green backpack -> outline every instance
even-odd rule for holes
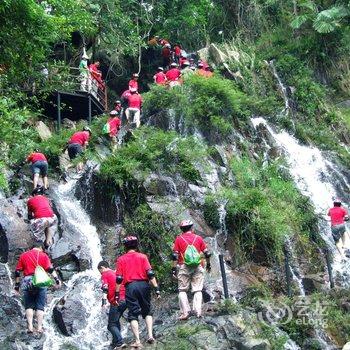
[[[54,283],[43,267],[38,264],[40,252],[38,252],[37,260],[36,262],[30,257],[32,261],[36,266],[34,274],[32,277],[32,286],[38,288],[45,287],[49,287],[53,285]]]
[[[108,123],[104,124],[104,125],[102,129],[103,134],[109,134],[110,132],[110,127],[109,123]]]
[[[186,242],[187,246],[187,247],[184,254],[183,255],[185,265],[191,267],[196,267],[200,265],[201,261],[201,256],[200,254],[194,245],[195,239],[196,241],[197,235],[194,240],[192,244],[189,244],[181,235],[180,237]]]

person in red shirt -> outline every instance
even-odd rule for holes
[[[138,92],[139,86],[138,88],[138,84],[139,74],[138,73],[134,73],[131,80],[129,81],[128,86],[129,90],[132,91]]]
[[[171,48],[170,44],[166,44],[166,45],[162,47],[162,52],[161,52],[163,59],[163,66],[165,69],[170,66],[171,52]]]
[[[349,221],[348,211],[344,208],[342,206],[341,200],[335,199],[333,202],[333,208],[330,208],[327,215],[330,217],[331,223],[331,232],[337,248],[339,252],[343,259],[345,259],[346,255],[345,253],[347,249],[347,235],[346,230],[345,221]]]
[[[196,266],[187,266],[184,257],[187,250],[190,244],[197,250],[199,254],[203,254],[206,259],[206,269],[209,273],[211,269],[210,258],[211,254],[209,253],[206,245],[202,237],[198,235],[196,235],[192,229],[193,225],[193,222],[189,220],[185,220],[180,223],[182,234],[176,237],[173,248],[173,263],[172,274],[174,278],[177,278],[178,283],[180,311],[181,313],[179,319],[181,320],[185,320],[189,318],[191,311],[187,295],[190,287],[193,294],[193,311],[197,317],[201,317],[202,313],[202,292],[204,281],[204,274],[203,261]]]
[[[102,89],[104,88],[104,85],[102,77],[102,73],[99,69],[100,65],[100,62],[98,61],[94,61],[96,62],[89,65],[89,69],[91,77],[92,93],[97,99],[98,97],[98,90],[99,88]]]
[[[160,85],[165,85],[167,81],[167,79],[165,73],[163,71],[165,70],[161,67],[158,67],[157,72],[153,77],[155,84]]]
[[[187,57],[183,55],[182,54],[179,60],[179,64],[181,68],[183,66],[185,61],[187,61]]]
[[[39,183],[39,179],[40,175],[42,176],[43,180],[43,184],[45,189],[48,189],[48,164],[47,159],[43,153],[40,153],[37,149],[36,151],[30,154],[27,158],[27,162],[31,162],[31,167],[33,178],[33,188],[35,189]]]
[[[107,328],[112,335],[112,345],[113,350],[121,349],[127,347],[123,340],[121,333],[120,319],[127,308],[125,298],[125,287],[123,283],[121,286],[119,292],[119,299],[117,305],[116,298],[116,274],[114,270],[110,269],[108,262],[102,260],[98,265],[98,269],[101,274],[102,290],[103,292],[102,307],[105,307],[107,304],[107,300],[110,305],[108,317],[108,324]]]
[[[82,131],[76,132],[73,134],[68,142],[68,153],[70,160],[74,159],[84,151],[87,146],[92,133],[90,128],[86,126],[85,126]],[[83,163],[79,161],[76,168],[78,173],[82,171],[83,167]]]
[[[107,128],[106,127],[106,132],[108,132],[108,137],[110,138],[111,142],[112,150],[115,150],[117,146],[117,134],[121,127],[121,121],[119,117],[117,116],[119,115],[118,111],[114,110],[110,111],[110,116],[106,124]]]
[[[159,43],[162,47],[163,46],[169,45],[170,48],[170,44],[169,41],[163,38],[161,38],[160,40],[159,38]]]
[[[145,320],[148,336],[148,343],[154,343],[153,330],[153,319],[151,309],[151,292],[150,283],[156,290],[156,294],[159,299],[160,291],[152,268],[146,255],[138,252],[138,239],[134,236],[128,236],[122,241],[127,252],[116,260],[116,280],[117,284],[116,291],[117,299],[120,294],[122,283],[124,283],[126,288],[126,299],[127,307],[129,311],[128,318],[136,341],[130,346],[136,348],[142,348],[140,340],[138,319],[141,314]]]
[[[56,287],[59,288],[61,284],[47,254],[43,253],[42,242],[36,242],[31,250],[21,254],[18,261],[15,271],[15,287],[14,287],[16,294],[19,294],[20,287],[23,292],[24,305],[27,322],[27,332],[31,334],[34,332],[33,323],[34,311],[37,319],[37,327],[36,332],[40,334],[44,332],[42,326],[46,301],[47,288],[43,287],[39,288],[32,285],[32,278],[35,272],[36,267],[40,266],[52,275],[56,283]],[[23,273],[24,277],[21,284],[20,282],[21,271]]]
[[[44,196],[44,188],[41,186],[36,186],[38,187],[32,191],[32,197],[28,200],[27,204],[28,214],[28,220],[30,220],[30,229],[36,240],[41,240],[45,237],[44,245],[47,249],[53,243],[52,239],[57,226],[57,217],[54,213],[48,198]]]
[[[132,117],[133,123],[136,123],[136,127],[137,129],[140,125],[141,109],[142,103],[142,99],[141,95],[136,92],[132,91],[131,90],[131,94],[128,97],[128,107],[125,112],[127,120],[129,124]]]
[[[181,54],[181,50],[182,50],[180,45],[179,44],[175,44],[173,48],[174,61],[175,61],[178,65],[180,60]]]
[[[166,77],[169,82],[169,86],[172,87],[180,85],[180,83],[181,71],[177,68],[177,64],[176,63],[172,63],[171,66],[172,68],[166,72]]]

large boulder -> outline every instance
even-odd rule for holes
[[[35,126],[35,128],[39,135],[40,139],[44,141],[45,140],[49,139],[52,135],[52,134],[49,128],[44,122],[40,121],[38,121]]]

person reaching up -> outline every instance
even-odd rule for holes
[[[127,252],[119,257],[116,262],[116,280],[117,284],[116,291],[116,299],[119,304],[122,283],[126,286],[126,303],[129,311],[128,316],[128,320],[135,338],[135,342],[130,346],[133,348],[142,348],[139,332],[139,324],[138,320],[140,315],[145,319],[146,327],[148,335],[148,343],[152,344],[155,340],[153,336],[153,320],[151,306],[151,285],[155,288],[157,297],[161,297],[157,281],[153,270],[146,255],[138,252],[138,239],[134,236],[128,236],[122,241]]]
[[[164,69],[162,67],[158,67],[157,72],[153,77],[155,84],[160,85],[165,85],[167,81],[166,74],[165,76]]]
[[[76,132],[73,134],[68,142],[68,153],[70,160],[71,160],[75,159],[78,155],[82,154],[88,145],[89,141],[90,138],[92,133],[90,128],[87,126],[85,126],[82,131]],[[76,169],[79,174],[83,169],[83,163],[79,162],[77,165]]]
[[[111,147],[113,151],[116,149],[117,145],[117,134],[121,127],[121,121],[119,117],[118,118],[119,113],[115,110],[112,110],[109,115],[109,118],[106,124],[104,125],[103,129],[103,133],[108,135],[111,141]]]
[[[348,211],[342,207],[341,199],[335,199],[333,202],[333,208],[330,208],[327,214],[330,218],[331,222],[331,232],[337,248],[342,258],[345,259],[346,257],[347,243],[348,245],[347,238],[347,234],[346,230],[345,221],[349,221]]]
[[[138,92],[139,88],[138,83],[139,75],[138,73],[134,73],[131,80],[129,82],[128,87],[130,91],[133,91]]]
[[[117,303],[116,300],[116,274],[114,270],[110,269],[108,262],[102,260],[97,267],[101,275],[102,289],[103,292],[102,305],[103,308],[107,306],[107,300],[109,304],[108,324],[107,328],[112,335],[112,342],[111,346],[113,350],[116,350],[126,348],[127,346],[123,341],[121,333],[120,319],[127,308],[125,298],[125,288],[124,284],[121,285],[119,291],[119,298]]]
[[[33,177],[33,189],[37,188],[39,182],[39,178],[41,174],[43,179],[43,183],[45,190],[47,190],[49,186],[48,181],[48,164],[47,159],[44,154],[36,150],[36,151],[30,154],[27,158],[27,162],[31,162],[31,169]]]
[[[202,257],[204,255],[206,262],[206,268],[207,272],[211,272],[210,256],[211,256],[202,237],[194,233],[192,229],[193,225],[193,222],[189,220],[183,220],[179,226],[182,232],[182,234],[176,237],[173,248],[173,253],[172,257],[173,263],[172,272],[172,276],[178,280],[179,300],[181,314],[180,315],[179,320],[187,320],[191,314],[191,310],[188,299],[187,294],[190,288],[193,295],[193,306],[192,310],[196,317],[202,317],[202,293],[204,281],[204,271]]]
[[[51,205],[48,199],[44,194],[44,188],[39,185],[32,192],[32,197],[27,201],[28,219],[30,222],[30,229],[35,239],[44,241],[45,249],[51,246],[53,242],[53,237],[55,230],[57,226],[57,217],[54,213]]]
[[[132,122],[136,124],[137,129],[140,125],[141,110],[142,102],[142,98],[140,94],[139,94],[135,91],[131,91],[131,93],[128,97],[127,102],[128,100],[128,107],[125,112],[127,120],[129,124],[132,117]]]

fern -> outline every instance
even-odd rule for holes
[[[326,10],[319,12],[315,20],[314,21],[313,26],[316,31],[320,33],[329,33],[333,31],[342,24],[340,23],[343,18],[349,16],[349,10],[342,6],[334,6]]]
[[[299,29],[304,23],[310,19],[310,15],[306,14],[302,14],[304,15],[296,16],[294,19],[290,24],[293,29]]]

